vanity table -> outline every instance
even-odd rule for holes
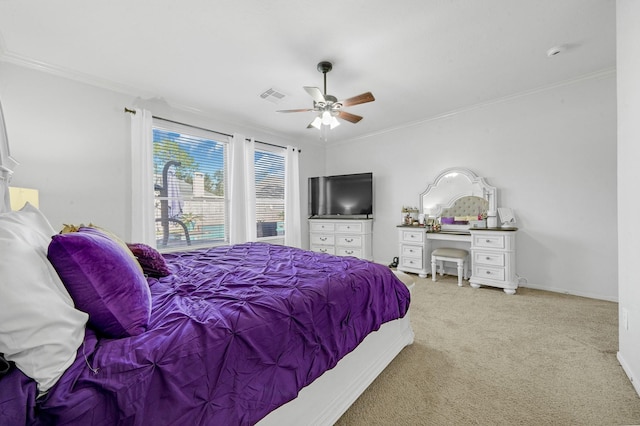
[[[397,269],[404,272],[416,273],[422,278],[426,278],[431,272],[431,251],[441,245],[436,242],[444,241],[449,242],[462,242],[464,246],[468,249],[471,243],[471,234],[460,232],[427,232],[426,228],[406,225],[398,225],[400,250],[399,263]]]
[[[502,288],[507,294],[514,294],[517,288],[516,261],[516,248],[515,239],[517,228],[497,228],[497,189],[468,169],[452,168],[441,172],[420,196],[419,204],[426,220],[439,220],[444,217],[475,216],[479,214],[486,216],[486,222],[465,226],[453,224],[449,226],[443,224],[440,232],[430,232],[426,226],[398,225],[399,261],[397,269],[404,272],[415,273],[424,278],[431,273],[431,253],[435,248],[444,247],[460,248],[470,251],[470,263],[471,277],[469,281],[472,287],[489,286]]]

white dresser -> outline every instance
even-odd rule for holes
[[[472,275],[470,279],[470,285],[477,289],[482,285],[502,288],[506,294],[515,294],[518,284],[516,272],[516,228],[511,229],[501,228],[490,228],[479,230],[471,229],[472,241],[471,246],[472,268]]]
[[[344,256],[352,256],[368,260],[372,260],[372,219],[309,219],[310,241],[310,249],[313,251]]]

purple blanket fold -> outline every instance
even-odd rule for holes
[[[295,398],[300,390],[333,366],[381,324],[405,316],[409,305],[409,291],[386,266],[350,257],[340,257],[258,242],[164,255],[172,275],[158,279],[149,278],[153,303],[148,331],[137,336],[118,339],[99,338],[90,329],[74,363],[47,395],[37,400],[35,383],[16,370],[0,380],[0,424],[165,425],[252,425],[277,407]]]

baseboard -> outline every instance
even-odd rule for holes
[[[630,368],[619,351],[617,353],[617,358],[625,373],[629,379],[631,383],[639,397],[640,397],[640,384],[637,379],[636,381],[634,378]]]
[[[585,292],[573,291],[569,291],[565,289],[556,287],[552,287],[540,285],[533,283],[527,283],[524,285],[520,283],[519,288],[528,288],[532,289],[545,291],[576,296],[599,300],[603,300],[618,303],[618,297],[604,297],[601,295]],[[449,271],[452,275],[457,276],[457,271],[452,269],[453,270]],[[374,260],[374,262],[384,264],[386,265],[390,262],[385,263],[378,260]],[[413,274],[416,276],[418,274]]]
[[[603,296],[587,292],[573,291],[569,291],[565,289],[561,288],[538,285],[532,283],[528,283],[525,285],[519,285],[519,288],[527,288],[558,293],[588,298],[593,299],[609,301],[618,303],[618,297],[603,297]]]

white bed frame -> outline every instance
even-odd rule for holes
[[[327,371],[307,387],[301,390],[297,398],[271,412],[259,422],[257,426],[310,425],[333,425],[398,354],[404,347],[413,343],[414,337],[408,312],[403,318],[383,324],[379,330],[368,335],[358,347],[339,361],[333,369]],[[398,273],[399,278],[409,287],[410,293],[413,288],[413,280],[407,274]]]

